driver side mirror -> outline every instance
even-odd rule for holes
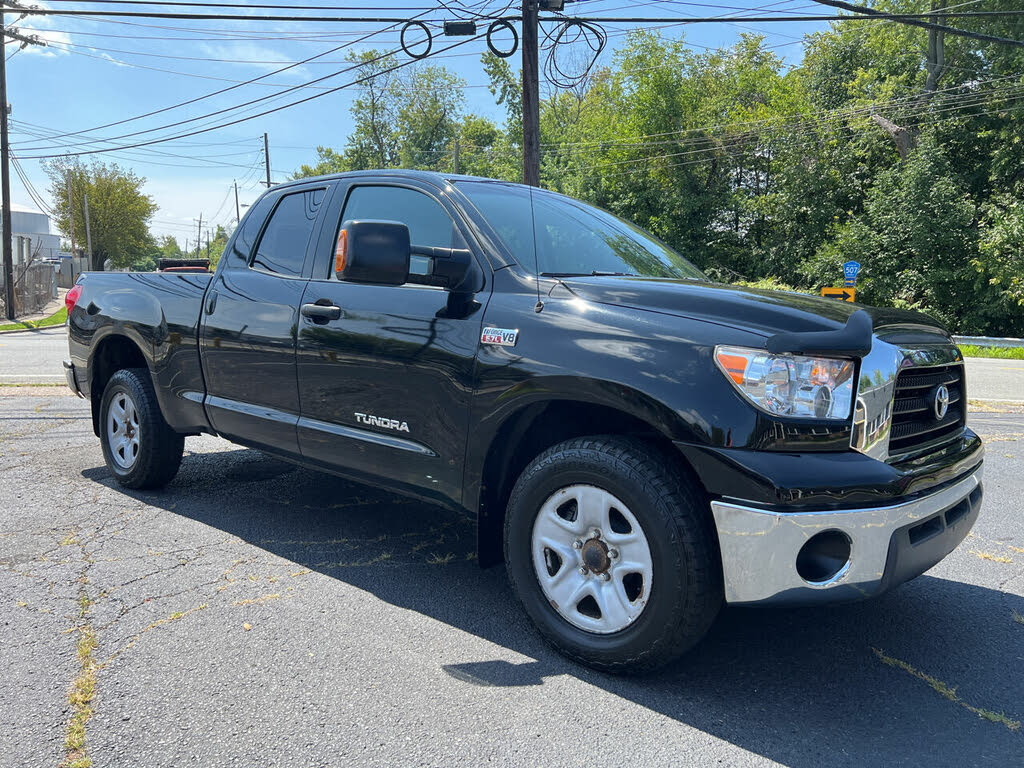
[[[339,280],[386,285],[401,285],[409,281],[410,256],[411,252],[409,231],[406,225],[394,221],[372,220],[349,220],[344,222],[338,236],[335,253],[335,272]]]

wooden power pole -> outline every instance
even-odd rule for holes
[[[240,222],[240,209],[239,202],[237,180],[234,183],[235,204],[236,210],[236,224]]]
[[[91,267],[95,270],[97,265],[94,262],[94,256],[92,248],[90,217],[89,210],[88,193],[83,194],[84,204],[84,215],[86,231],[88,262]],[[102,271],[104,264],[101,262],[97,271]]]
[[[265,162],[266,184],[268,190],[271,186],[271,170],[269,154],[269,147],[268,134],[264,132],[264,148]]]
[[[2,217],[0,221],[2,228],[2,261],[5,292],[4,297],[7,320],[15,320],[14,286],[11,219],[10,180],[10,156],[8,130],[8,106],[6,80],[6,53],[0,45],[0,161],[2,176],[0,183],[0,205],[2,205]],[[2,5],[0,8],[0,40],[6,41],[6,27]]]
[[[72,259],[76,258],[74,224],[74,207],[72,191],[72,185],[71,172],[69,171],[66,180],[69,218],[69,230]]]
[[[539,0],[523,0],[522,11],[522,73],[523,147],[523,183],[532,186],[539,186],[540,180],[539,135],[539,63],[538,12]]]

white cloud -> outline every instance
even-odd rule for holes
[[[240,41],[229,43],[220,43],[215,46],[205,42],[196,49],[202,51],[201,55],[226,61],[232,64],[270,71],[277,70],[295,60],[273,48],[255,43]],[[295,67],[282,74],[289,78],[306,79],[310,76],[305,72],[303,67]]]

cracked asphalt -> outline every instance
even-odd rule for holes
[[[474,561],[473,523],[453,513],[308,471],[210,437],[188,438],[181,473],[163,492],[126,492],[114,485],[105,468],[85,403],[57,389],[0,389],[0,766],[58,766],[68,758],[69,691],[88,666],[96,679],[81,757],[98,766],[694,765],[879,766],[1014,765],[1024,758],[1024,661],[1024,414],[974,413],[971,425],[988,439],[985,505],[972,537],[931,572],[877,600],[832,608],[726,610],[705,643],[676,665],[650,678],[616,678],[577,667],[543,646],[514,602],[501,568],[481,571]],[[97,645],[85,662],[76,651],[84,632],[92,632]]]

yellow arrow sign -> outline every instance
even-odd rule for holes
[[[821,290],[821,296],[851,302],[855,301],[856,288],[852,287],[823,287]]]

